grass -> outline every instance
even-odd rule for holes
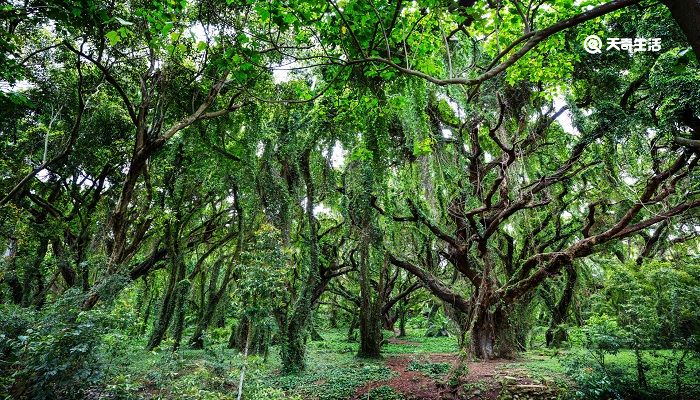
[[[413,371],[420,371],[428,375],[433,378],[438,378],[446,374],[450,369],[451,365],[447,363],[437,363],[425,362],[411,361],[408,366],[408,370]]]
[[[173,354],[168,350],[148,352],[143,350],[145,343],[126,341],[111,349],[105,360],[111,366],[111,378],[107,386],[107,391],[121,399],[140,398],[146,393],[154,399],[235,399],[240,371],[244,363],[243,357],[235,350],[227,349],[223,343],[210,346],[207,350],[193,350],[184,348]],[[245,384],[246,398],[255,399],[297,398],[325,400],[339,400],[348,398],[360,387],[368,382],[389,379],[393,372],[383,365],[382,360],[359,359],[355,355],[359,344],[346,341],[343,330],[330,330],[323,333],[325,340],[320,342],[309,341],[307,345],[307,367],[305,371],[296,375],[280,376],[280,370],[279,348],[272,347],[267,361],[255,356],[249,359]],[[168,349],[168,343],[164,343],[163,348]]]
[[[226,349],[224,343],[210,345],[208,350],[192,350],[185,348],[173,354],[165,342],[162,351],[146,352],[143,343],[124,338],[106,351],[103,357],[106,364],[110,365],[107,375],[105,390],[114,398],[133,399],[148,397],[154,399],[235,399],[240,371],[245,361],[235,350]],[[245,398],[253,400],[301,399],[324,400],[345,400],[368,382],[389,379],[394,373],[381,361],[356,358],[358,343],[346,341],[346,329],[331,329],[320,332],[325,340],[307,343],[307,370],[296,375],[280,376],[279,348],[273,347],[267,360],[256,357],[249,358],[245,384]],[[582,386],[599,384],[590,366],[580,364],[572,373],[570,361],[578,359],[591,362],[594,358],[581,348],[563,351],[531,351],[522,354],[520,359],[504,367],[524,371],[535,381],[551,383],[583,393]],[[429,362],[421,358],[420,354],[435,353],[454,353],[458,351],[456,338],[427,338],[418,329],[407,331],[408,335],[383,346],[384,355],[416,355],[408,369],[421,371],[433,377],[439,377],[449,370],[449,364]],[[648,398],[672,398],[671,394],[675,393],[674,366],[680,355],[670,350],[645,351],[645,360],[648,364],[647,378],[653,393],[667,394]],[[632,351],[624,350],[616,354],[606,356],[605,363],[611,370],[622,371],[624,385],[633,385],[636,381],[636,362]],[[698,394],[700,378],[700,358],[688,356],[686,360],[686,370],[683,379],[684,389]],[[393,400],[402,398],[389,387],[379,386],[370,393],[370,398]],[[389,331],[384,337],[393,337]]]
[[[346,399],[354,394],[357,388],[363,386],[366,382],[388,379],[393,375],[392,371],[383,365],[382,360],[373,360],[359,359],[352,353],[338,353],[318,352],[311,350],[308,355],[307,364],[307,369],[303,372],[295,375],[281,376],[274,374],[268,375],[268,382],[288,393],[300,395],[304,398],[312,398],[322,400],[341,400]]]
[[[646,365],[646,376],[648,388],[643,390],[637,386],[637,366],[633,350],[622,350],[617,353],[605,355],[605,367],[612,381],[616,381],[621,392],[633,393],[636,398],[674,398],[677,392],[675,369],[681,353],[673,350],[648,350],[643,352],[643,358]],[[601,382],[600,366],[595,362],[592,354],[586,350],[578,348],[548,354],[541,352],[527,352],[522,354],[522,360],[514,363],[508,367],[525,369],[534,378],[544,382],[552,380],[560,386],[578,386],[580,390],[585,390],[585,386],[590,386],[596,390],[602,390],[599,386]],[[685,360],[685,368],[681,378],[682,387],[681,392],[692,398],[700,398],[700,358],[687,356]]]
[[[403,354],[444,353],[450,353],[457,352],[459,349],[456,338],[452,337],[424,337],[424,329],[407,329],[407,336],[399,338],[391,331],[384,331],[384,338],[387,339],[393,338],[399,340],[399,343],[389,343],[382,347],[382,351],[384,355]],[[347,342],[347,329],[328,329],[321,334],[325,341],[317,342],[309,342],[308,348],[316,351],[320,353],[346,353],[353,354],[357,353],[359,346],[359,342]]]
[[[388,386],[379,386],[369,391],[367,397],[374,400],[403,400],[404,396],[396,391],[392,388]]]

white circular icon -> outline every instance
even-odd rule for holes
[[[588,53],[593,54],[598,54],[602,52],[602,48],[603,44],[601,38],[596,35],[590,35],[585,38],[583,44],[585,49]]]

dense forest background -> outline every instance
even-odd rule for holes
[[[130,0],[1,0],[0,15],[0,397],[10,399],[148,398],[279,399],[633,398],[698,398],[700,394],[700,71],[700,5],[697,1],[399,0]],[[586,52],[582,43],[589,37],[660,39],[657,50]]]

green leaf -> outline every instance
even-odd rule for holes
[[[118,32],[116,31],[108,31],[105,36],[109,41],[110,45],[113,46],[120,42],[121,38]]]
[[[173,27],[173,22],[171,21],[169,21],[165,23],[161,30],[161,33],[164,35],[168,34],[169,32]]]
[[[288,24],[291,24],[297,21],[298,20],[297,18],[294,14],[290,13],[286,13],[283,18],[283,21]]]

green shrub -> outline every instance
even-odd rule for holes
[[[567,376],[576,382],[576,387],[575,394],[577,398],[588,399],[624,399],[624,388],[629,387],[630,383],[625,380],[625,370],[614,366],[605,366],[597,361],[592,360],[587,354],[579,353],[564,359],[562,363],[565,369]]]
[[[0,349],[3,361],[0,365],[0,374],[4,377],[0,382],[0,391],[11,394],[14,399],[71,399],[84,398],[85,391],[92,385],[98,383],[102,375],[102,364],[95,350],[100,343],[104,325],[99,312],[85,313],[65,302],[59,302],[48,310],[39,312],[23,310],[11,305],[0,305],[0,314],[3,318],[0,322]]]
[[[400,393],[396,392],[392,387],[384,385],[385,386],[381,386],[371,389],[367,394],[367,398],[375,400],[403,400],[404,396]]]
[[[605,354],[615,354],[623,347],[626,342],[625,333],[619,326],[616,319],[605,314],[591,316],[588,320],[583,330],[585,337],[585,347],[593,352],[596,356],[600,364],[603,365]]]
[[[431,363],[429,362],[423,363],[415,361],[410,361],[408,368],[409,371],[419,371],[424,373],[434,378],[437,378],[447,373],[451,368],[450,364],[446,363]]]
[[[287,396],[282,390],[271,388],[265,388],[253,393],[250,398],[252,400],[300,400],[303,399],[299,396]]]

